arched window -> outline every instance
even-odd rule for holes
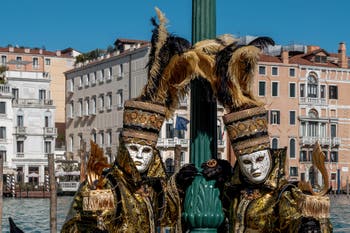
[[[318,86],[317,75],[314,73],[310,73],[307,79],[307,87],[308,85],[307,91],[308,89],[307,97],[317,98],[318,96]]]
[[[295,140],[293,137],[291,140],[290,138],[289,152],[290,158],[295,158],[296,153],[295,152],[295,148],[296,150],[295,145]]]
[[[273,138],[272,141],[272,149],[277,149],[278,147],[278,139],[277,138]]]
[[[313,109],[311,109],[308,113],[309,118],[318,118],[319,117],[318,114],[317,110]]]

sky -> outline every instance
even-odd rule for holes
[[[154,7],[160,8],[165,14],[168,19],[168,31],[191,41],[192,0],[186,0],[1,0],[1,16],[2,20],[0,38],[0,47],[5,47],[9,45],[31,47],[43,47],[51,51],[60,50],[70,47],[82,52],[87,52],[97,48],[105,49],[118,38],[150,40],[152,27],[149,19],[156,15]],[[247,0],[216,0],[216,35],[228,33],[237,36],[269,36],[274,39],[277,44],[286,45],[292,44],[317,45],[331,53],[336,53],[340,42],[345,42],[348,48],[347,54],[350,54],[350,16],[350,1],[346,0]]]

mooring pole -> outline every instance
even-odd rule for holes
[[[213,91],[209,83],[196,79],[191,82],[191,122],[190,126],[191,132],[190,162],[194,164],[199,170],[202,163],[212,158],[217,158],[217,111],[216,100],[213,95]],[[183,217],[186,223],[191,226],[191,233],[216,233],[218,227],[222,224],[224,217],[221,202],[219,198],[219,191],[215,186],[215,181],[207,181],[200,175],[198,175],[186,192]],[[192,0],[192,44],[205,39],[214,39],[216,36],[216,0]]]
[[[57,197],[56,182],[55,177],[54,158],[54,154],[49,154],[48,157],[48,167],[49,173],[50,193],[50,232],[52,233],[56,233],[57,231]]]
[[[176,144],[175,146],[174,153],[174,172],[180,171],[179,170],[181,166],[181,146],[180,144]]]
[[[81,184],[84,180],[85,182],[85,175],[86,159],[86,142],[84,141],[83,140],[82,145],[80,151],[80,182]]]
[[[3,208],[3,156],[4,155],[0,154],[0,232],[2,232],[2,222],[3,210],[2,212]]]

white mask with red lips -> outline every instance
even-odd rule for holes
[[[258,184],[264,182],[270,170],[271,164],[271,159],[270,154],[268,150],[261,150],[263,151],[259,151],[249,154],[247,154],[239,156],[238,160],[242,173],[247,177],[250,182]]]
[[[135,165],[137,170],[141,173],[143,173],[147,171],[150,165],[153,160],[153,148],[150,146],[132,143],[130,143],[125,145],[128,151],[130,156],[134,162]]]

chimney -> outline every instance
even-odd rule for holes
[[[8,46],[9,52],[14,52],[14,47],[13,46],[9,46],[9,48]]]
[[[314,51],[320,49],[320,47],[318,46],[312,45],[308,45],[307,48],[307,53],[313,52]]]
[[[346,46],[344,42],[340,42],[342,43],[339,43],[338,54],[338,66],[341,68],[348,68],[346,52]]]
[[[39,49],[39,54],[42,54],[43,53],[43,49]]]
[[[59,50],[56,51],[56,56],[61,56],[61,51]]]
[[[288,64],[289,62],[289,51],[285,50],[282,50],[281,57],[283,64]]]

